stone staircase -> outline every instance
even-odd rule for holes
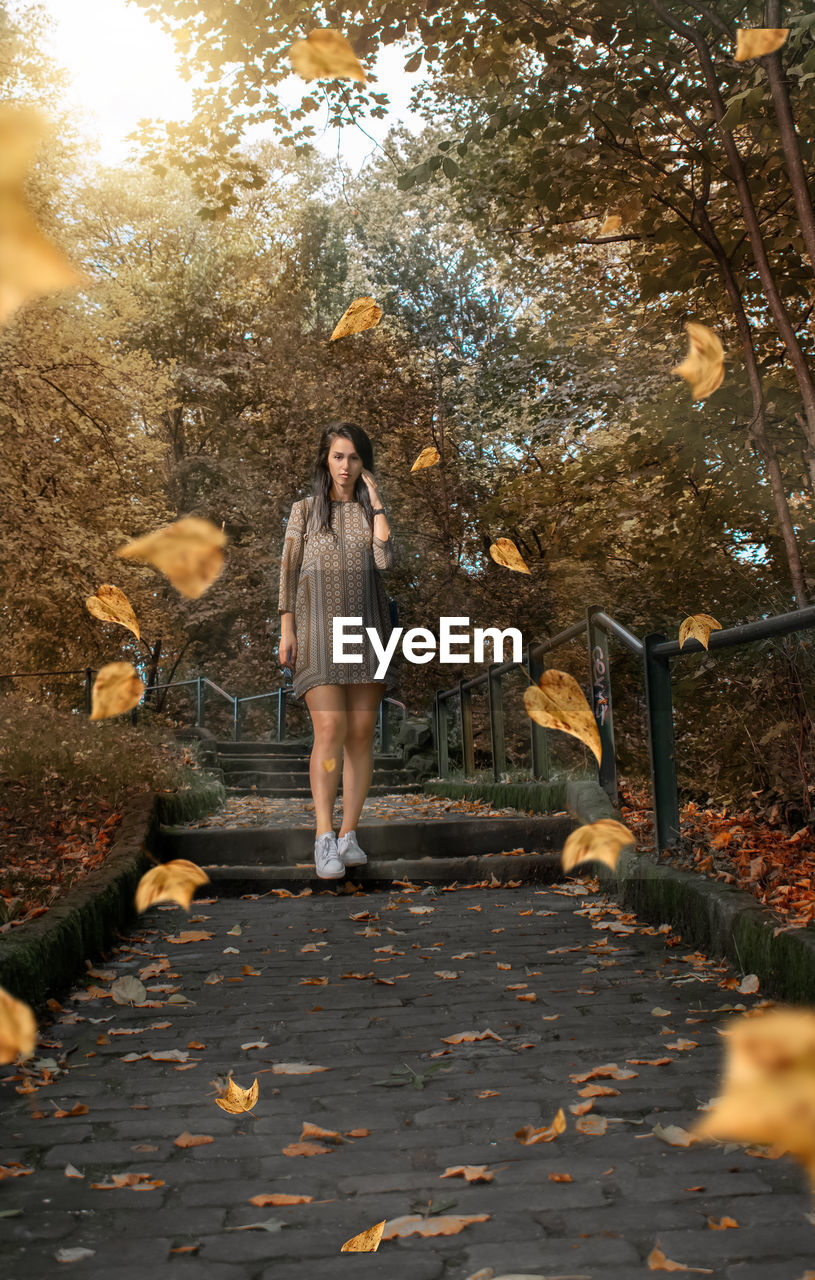
[[[498,816],[461,814],[455,801],[444,802],[429,816],[421,815],[421,806],[406,806],[406,818],[366,814],[367,803],[357,827],[357,839],[369,858],[366,866],[349,868],[341,880],[321,880],[315,874],[313,806],[309,781],[310,741],[268,743],[209,740],[200,754],[202,764],[222,777],[228,796],[265,796],[276,802],[270,809],[268,824],[198,827],[161,825],[152,852],[161,862],[184,858],[201,866],[208,874],[212,892],[227,896],[281,889],[296,893],[307,887],[317,891],[345,892],[344,886],[387,888],[406,880],[426,886],[514,881],[552,883],[563,879],[560,850],[578,821],[566,815],[509,813]],[[375,754],[370,797],[434,794],[413,771],[403,768],[399,754]],[[291,798],[291,813],[283,802]],[[210,885],[198,891],[204,897]]]

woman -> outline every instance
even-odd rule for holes
[[[315,808],[315,867],[318,878],[341,878],[347,865],[363,865],[367,860],[356,839],[356,826],[370,785],[373,769],[373,731],[382,698],[396,683],[390,668],[383,679],[374,679],[379,660],[364,628],[374,627],[384,648],[393,630],[387,600],[378,572],[392,568],[395,558],[390,530],[373,477],[373,448],[366,432],[353,423],[330,423],[320,440],[311,497],[294,503],[287,523],[281,565],[278,609],[281,617],[280,664],[293,668],[294,697],[304,696],[313,725],[314,743],[310,759],[310,782]],[[333,617],[362,618],[362,623],[346,624],[345,650],[358,656],[356,661],[333,662]],[[338,841],[333,830],[333,809],[338,787],[340,760],[343,753],[343,818]],[[350,634],[363,637],[361,646]]]

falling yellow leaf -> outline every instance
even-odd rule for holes
[[[564,731],[584,742],[592,751],[600,765],[601,763],[602,745],[595,718],[577,681],[568,673],[554,669],[545,671],[536,685],[529,685],[524,692],[524,706],[529,717],[545,727]]]
[[[635,843],[635,836],[622,824],[612,819],[600,819],[593,823],[580,826],[571,833],[564,844],[561,858],[563,869],[567,872],[579,863],[596,860],[602,862],[612,870],[616,869],[621,849],[627,845]]]
[[[618,231],[622,223],[622,218],[618,215],[608,215],[605,219],[600,228],[600,234],[606,234]]]
[[[257,1077],[249,1089],[244,1089],[236,1084],[234,1080],[230,1077],[226,1094],[220,1096],[215,1099],[216,1104],[224,1110],[232,1114],[236,1114],[252,1110],[258,1101],[259,1089]]]
[[[789,28],[774,29],[770,28],[738,28],[737,33],[737,48],[733,59],[738,62],[760,57],[774,52],[783,46],[789,33]]]
[[[211,1144],[214,1140],[212,1136],[204,1135],[194,1135],[187,1131],[185,1131],[174,1140],[174,1144],[182,1148],[189,1148],[204,1145]]]
[[[681,1271],[713,1274],[712,1269],[687,1266],[669,1259],[659,1247],[657,1243],[648,1256],[647,1261],[650,1270],[657,1270],[673,1272]]]
[[[112,584],[102,584],[94,594],[87,598],[85,602],[88,610],[92,615],[106,622],[114,622],[126,627],[140,640],[140,630],[136,616],[124,592]]]
[[[685,325],[689,340],[689,352],[684,362],[674,368],[673,372],[688,381],[696,399],[706,398],[721,385],[724,375],[724,354],[722,344],[715,332],[708,327],[694,322],[690,322]]]
[[[530,1145],[541,1142],[550,1142],[566,1130],[566,1121],[564,1112],[561,1107],[557,1112],[551,1125],[537,1128],[531,1125],[527,1125],[515,1132],[515,1136],[525,1145]]]
[[[220,575],[224,562],[224,547],[227,540],[224,531],[209,520],[189,516],[154,531],[116,550],[117,557],[151,564],[162,573],[181,594],[191,599],[198,599]]]
[[[338,30],[330,28],[312,30],[304,40],[295,41],[288,49],[289,60],[293,69],[303,80],[348,78],[365,82],[366,74],[346,37]]]
[[[330,341],[375,327],[378,323],[383,313],[372,297],[364,296],[353,301],[338,322],[330,337]]]
[[[126,662],[115,662],[104,665],[97,673],[92,689],[92,707],[90,720],[98,720],[127,712],[138,704],[143,694],[145,687],[132,665]]]
[[[0,986],[0,1064],[8,1064],[19,1058],[25,1059],[33,1055],[37,1037],[37,1025],[33,1012],[28,1004],[17,999]]]
[[[27,204],[23,186],[46,131],[45,118],[33,109],[6,105],[0,108],[0,324],[4,323],[29,298],[83,283],[84,279],[63,254],[40,230]]]
[[[507,538],[499,538],[489,546],[489,554],[496,563],[511,570],[532,575],[530,571],[513,541]]]
[[[331,759],[322,759],[322,767],[326,772],[330,772],[334,770],[336,764],[336,760],[333,756]]]
[[[383,1240],[415,1234],[423,1236],[453,1235],[458,1233],[466,1226],[476,1222],[488,1221],[492,1215],[483,1213],[472,1215],[442,1215],[427,1217],[416,1214],[403,1216],[387,1221],[387,1229],[383,1231]]]
[[[189,910],[191,900],[197,886],[210,882],[208,875],[200,866],[186,859],[174,859],[148,871],[140,880],[136,890],[135,899],[136,910],[141,913],[157,902],[171,900]]]
[[[382,1220],[378,1223],[346,1241],[341,1247],[340,1251],[377,1252],[387,1220]]]
[[[477,1166],[473,1165],[463,1165],[447,1167],[440,1177],[445,1177],[462,1176],[469,1182],[483,1182],[492,1181],[494,1177],[494,1172],[488,1172],[488,1168],[486,1164]]]
[[[708,642],[711,629],[722,629],[717,620],[710,615],[703,613],[688,616],[682,623],[679,630],[679,644],[681,649],[688,638],[696,638],[708,651]]]
[[[440,452],[433,446],[426,446],[420,453],[414,462],[411,468],[411,473],[434,465],[440,461]]]

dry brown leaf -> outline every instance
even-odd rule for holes
[[[0,1064],[12,1063],[19,1058],[25,1059],[33,1055],[37,1037],[37,1024],[33,1012],[28,1004],[17,999],[0,986]]]
[[[97,673],[92,689],[92,709],[89,719],[98,720],[121,714],[130,710],[138,704],[143,694],[145,687],[132,665],[127,662],[112,662],[104,665]]]
[[[283,1154],[290,1157],[301,1156],[309,1156],[326,1153],[328,1153],[333,1149],[317,1143],[301,1142],[297,1142],[288,1145],[282,1149]]]
[[[400,1216],[388,1221],[382,1237],[388,1239],[416,1234],[423,1236],[453,1235],[459,1233],[464,1227],[473,1223],[490,1220],[491,1214],[459,1215],[442,1215],[426,1217],[416,1214]]]
[[[198,517],[188,516],[160,528],[118,549],[115,554],[119,558],[151,564],[162,573],[181,594],[191,599],[198,599],[220,575],[224,562],[224,548],[227,538],[223,530],[210,521]]]
[[[299,1195],[280,1193],[262,1193],[250,1198],[249,1202],[258,1207],[265,1207],[269,1205],[284,1205],[304,1203],[308,1203],[313,1200],[313,1196],[309,1195]]]
[[[447,1167],[440,1177],[445,1177],[462,1176],[469,1182],[485,1182],[492,1181],[494,1177],[494,1172],[488,1172],[488,1166],[485,1164],[479,1166],[471,1165],[463,1165]]]
[[[529,717],[547,728],[561,730],[577,738],[590,748],[600,765],[602,750],[601,741],[595,718],[577,681],[566,672],[555,670],[546,670],[537,684],[528,686],[524,693],[524,706]]]
[[[695,322],[690,322],[685,325],[689,340],[689,352],[684,362],[674,368],[673,372],[688,381],[696,399],[706,398],[721,385],[724,375],[724,352],[721,342],[715,332],[708,327]]]
[[[652,1131],[659,1139],[672,1146],[690,1147],[695,1140],[694,1133],[685,1129],[680,1126],[671,1124],[664,1127],[657,1122]]]
[[[581,1116],[587,1114],[593,1107],[594,1103],[593,1099],[588,1099],[580,1103],[576,1103],[570,1104],[569,1109],[570,1113],[577,1116]]]
[[[4,324],[17,309],[30,298],[83,283],[84,278],[57,247],[40,230],[26,201],[24,185],[46,131],[45,117],[33,109],[5,104],[0,109],[0,324]]]
[[[680,649],[684,646],[685,641],[689,638],[697,639],[707,651],[710,632],[715,629],[722,629],[717,620],[710,615],[703,613],[688,616],[681,624],[678,637]]]
[[[650,1270],[697,1272],[698,1273],[713,1274],[712,1269],[692,1267],[670,1260],[659,1247],[657,1243],[648,1256],[647,1261]]]
[[[570,1080],[575,1083],[579,1083],[598,1078],[611,1078],[619,1080],[629,1079],[638,1076],[637,1072],[621,1070],[616,1063],[606,1063],[583,1073],[570,1074]]]
[[[600,228],[600,234],[608,234],[619,230],[622,224],[622,218],[618,215],[608,215],[604,220]]]
[[[174,1144],[182,1148],[189,1148],[212,1143],[214,1140],[212,1136],[204,1135],[194,1135],[187,1131],[185,1131],[174,1140]]]
[[[29,1168],[16,1161],[12,1161],[5,1165],[0,1165],[0,1180],[6,1178],[15,1177],[33,1174],[34,1172],[33,1168]]]
[[[446,980],[454,980],[459,978],[458,972],[454,971],[445,971],[434,971],[434,975]]]
[[[440,461],[440,452],[433,446],[427,446],[423,448],[411,467],[411,473],[434,465]]]
[[[572,1176],[567,1173],[549,1173],[548,1177],[550,1181],[561,1183],[570,1183],[573,1181]]]
[[[587,1085],[578,1091],[581,1097],[619,1096],[621,1091],[617,1090],[610,1086],[594,1085]]]
[[[334,770],[336,765],[336,757],[331,758],[322,760],[322,767],[326,772],[330,772]]]
[[[111,584],[103,584],[97,590],[95,594],[88,597],[85,602],[88,610],[92,615],[106,622],[113,622],[126,627],[140,640],[140,629],[135,613],[125,593],[119,588]]]
[[[308,1122],[303,1122],[301,1136],[301,1140],[308,1138],[320,1138],[326,1141],[330,1141],[338,1144],[345,1141],[337,1131],[329,1130]]]
[[[481,1032],[461,1032],[445,1037],[440,1037],[444,1043],[457,1044],[464,1042],[472,1042],[489,1038],[498,1041],[503,1041],[501,1037],[488,1028]]]
[[[146,1173],[130,1173],[126,1174],[112,1174],[110,1183],[96,1183],[90,1184],[92,1189],[113,1189],[139,1186],[145,1189],[153,1189],[165,1185],[164,1180],[158,1179],[153,1179],[151,1175]]]
[[[310,1074],[330,1070],[330,1068],[322,1066],[305,1063],[295,1062],[277,1062],[272,1065],[272,1070],[274,1073],[291,1075],[298,1074]]]
[[[305,39],[295,41],[289,46],[288,55],[292,68],[303,80],[348,78],[365,82],[366,74],[347,38],[337,29],[321,28],[310,31]]]
[[[605,1133],[607,1129],[607,1118],[596,1115],[590,1115],[581,1118],[576,1121],[576,1128],[579,1132],[592,1135],[600,1135]]]
[[[510,539],[501,537],[489,546],[489,554],[496,563],[513,571],[532,575],[530,571],[514,542]]]
[[[77,1102],[69,1111],[58,1107],[53,1114],[53,1118],[63,1118],[73,1116],[88,1114],[89,1108],[87,1104]]]
[[[708,1219],[708,1226],[712,1229],[717,1230],[721,1230],[729,1228],[736,1228],[740,1225],[733,1217],[724,1216],[718,1220],[712,1217]]]
[[[226,1092],[215,1099],[216,1104],[224,1110],[232,1114],[236,1114],[252,1110],[258,1101],[259,1089],[257,1077],[249,1089],[244,1089],[236,1084],[230,1076]]]
[[[183,931],[177,935],[167,936],[166,941],[171,944],[181,945],[193,942],[203,941],[211,939],[214,935],[209,931]]]
[[[737,33],[737,47],[734,60],[739,62],[764,56],[773,52],[782,47],[786,40],[789,32],[788,28],[775,29],[769,28],[738,28]]]
[[[188,910],[196,887],[209,882],[209,876],[200,866],[186,859],[175,859],[155,867],[142,876],[136,889],[135,902],[137,912],[141,913],[156,903],[162,901],[173,901]]]
[[[601,819],[589,824],[585,824],[575,829],[568,837],[564,845],[561,858],[563,869],[567,872],[579,863],[596,860],[602,862],[612,870],[616,870],[621,849],[628,845],[635,845],[635,836],[622,824],[612,819]]]
[[[378,323],[383,313],[372,297],[364,296],[354,300],[346,310],[338,322],[330,337],[330,341],[375,327]]]
[[[384,1228],[387,1220],[381,1221],[345,1242],[341,1247],[341,1251],[374,1252],[378,1250]]]
[[[753,994],[757,992],[759,988],[759,980],[756,974],[749,974],[744,977],[739,985],[736,989],[740,994]]]
[[[566,1130],[566,1120],[562,1107],[557,1112],[551,1125],[537,1128],[531,1125],[527,1125],[515,1132],[514,1136],[525,1145],[530,1145],[541,1142],[550,1142]]]

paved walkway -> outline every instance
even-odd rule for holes
[[[660,929],[637,922],[596,891],[596,880],[548,887],[474,888],[444,893],[315,891],[313,895],[196,901],[190,914],[166,904],[145,912],[141,927],[68,999],[38,1051],[65,1067],[47,1084],[48,1066],[0,1067],[0,1215],[0,1272],[5,1280],[40,1280],[55,1273],[119,1280],[189,1276],[213,1280],[329,1280],[353,1272],[396,1280],[483,1280],[508,1273],[587,1280],[633,1280],[653,1274],[646,1261],[657,1242],[667,1258],[720,1280],[798,1280],[815,1261],[809,1188],[797,1164],[715,1146],[671,1147],[653,1132],[655,1124],[688,1126],[716,1091],[723,1050],[716,1029],[732,1015],[720,1007],[761,1003],[720,984],[735,978]],[[259,1079],[260,1098],[251,1113],[228,1115],[213,1100],[230,1072],[242,1088]],[[383,1219],[389,1222],[376,1259],[340,1259],[341,1243]],[[142,973],[150,1005],[116,1005],[109,993],[112,979]],[[411,1215],[431,1226],[458,1214],[473,1219],[452,1235],[391,1235]],[[562,1107],[567,1128],[552,1141],[523,1145],[515,1131],[549,1125]],[[490,1182],[439,1176],[460,1165],[486,1165]],[[406,1066],[425,1076],[423,1088],[384,1085]],[[573,1111],[597,1085],[607,1089],[580,1118]],[[302,1136],[305,1123],[335,1132],[343,1141]],[[613,1062],[623,1077],[574,1078]],[[250,1203],[262,1195],[311,1197],[300,1203]],[[184,1132],[212,1138],[203,1145],[177,1145]],[[326,1070],[293,1074],[280,1065],[306,1063]],[[61,1250],[91,1251],[58,1267]],[[208,935],[197,941],[172,941],[187,930]],[[129,1173],[139,1185],[115,1187],[113,1179]],[[495,1033],[453,1044],[447,1036]],[[739,1226],[715,1229],[724,1216]]]

